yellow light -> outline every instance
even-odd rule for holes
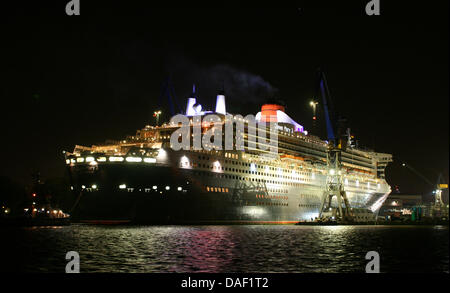
[[[79,163],[84,162],[84,158],[78,158],[75,160]]]
[[[106,161],[106,157],[100,157],[96,160],[99,162],[105,162]]]

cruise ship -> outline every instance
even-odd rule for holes
[[[328,174],[327,159],[328,142],[308,133],[304,128],[287,114],[283,105],[276,103],[262,104],[261,111],[254,116],[256,124],[270,121],[275,123],[278,137],[276,153],[269,156],[266,151],[249,146],[249,140],[252,124],[244,117],[226,113],[225,94],[220,91],[216,98],[215,111],[205,111],[199,103],[195,93],[188,98],[184,115],[189,121],[191,130],[195,127],[199,117],[214,114],[221,119],[213,123],[199,122],[202,135],[212,127],[223,127],[227,120],[244,123],[243,149],[197,149],[192,146],[188,149],[174,150],[170,138],[181,125],[167,122],[154,126],[148,125],[122,140],[87,146],[76,145],[72,152],[66,152],[65,160],[76,204],[71,214],[74,221],[93,223],[200,224],[267,223],[285,224],[316,220],[319,216]],[[342,183],[356,220],[367,220],[375,215],[391,191],[385,179],[385,168],[392,159],[392,155],[359,148],[349,141],[348,147],[342,151]]]

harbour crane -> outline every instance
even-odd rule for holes
[[[434,184],[423,175],[410,165],[402,162],[402,166],[407,168],[415,174],[421,178],[427,183],[434,188],[433,193],[435,198],[433,208],[433,212],[434,216],[445,214],[449,213],[447,211],[446,213],[445,205],[442,199],[442,191],[446,189],[448,189],[448,184],[444,183],[442,173],[439,174],[438,177],[436,184]]]
[[[324,213],[328,213],[331,211],[336,220],[353,221],[353,214],[344,188],[342,172],[342,151],[346,151],[348,139],[344,139],[346,134],[344,128],[346,120],[342,118],[337,118],[336,114],[333,108],[331,97],[324,72],[320,70],[318,72],[318,90],[321,97],[325,121],[326,125],[328,145],[327,150],[327,179],[322,201],[319,212],[319,219],[323,217]],[[333,212],[332,204],[332,200],[335,195],[337,199],[337,207]]]

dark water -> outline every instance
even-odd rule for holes
[[[81,272],[288,272],[365,272],[366,261],[365,256],[368,251],[377,251],[380,255],[380,272],[449,272],[449,238],[448,227],[438,226],[336,226],[322,227],[263,225],[235,226],[128,226],[114,227],[74,225],[63,227],[1,228],[2,256],[1,271],[28,272],[65,272],[65,253],[73,250],[79,252]]]

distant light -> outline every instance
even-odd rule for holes
[[[84,189],[87,187],[84,185],[81,186],[83,190]]]
[[[178,187],[177,191],[178,189],[178,191],[182,191],[182,187]]]
[[[403,162],[402,166],[406,166],[405,162],[404,164]]]
[[[99,162],[105,162],[106,161],[106,157],[100,157],[96,160]]]
[[[56,214],[59,212],[57,210],[53,210],[53,213]]]
[[[44,211],[46,209],[42,208],[41,211]]]
[[[32,196],[35,197],[36,197],[36,193],[33,193]]]
[[[123,184],[119,185],[119,188],[122,189],[126,189],[126,184]]]
[[[155,191],[157,188],[156,184],[155,186],[152,187]]]
[[[91,187],[94,189],[97,189],[97,185],[95,184],[94,183]]]
[[[154,158],[144,158],[144,162],[149,163],[155,163],[156,161],[156,159]]]
[[[84,158],[78,158],[75,160],[79,163],[84,162]]]
[[[330,169],[329,172],[330,175],[334,175],[335,174],[335,170],[334,169]]]
[[[170,186],[166,186],[165,188],[166,190],[170,190]]]
[[[35,208],[32,210],[35,212],[38,210]]]
[[[91,161],[89,164],[93,166],[97,165],[98,163],[95,161]]]

